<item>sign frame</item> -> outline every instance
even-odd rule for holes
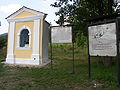
[[[118,18],[114,18],[116,19],[108,19],[110,20],[105,19],[102,21],[96,22],[92,22],[92,21],[89,23],[87,23],[87,30],[88,32],[88,27],[91,26],[99,25],[111,23],[115,23],[116,25],[116,42],[117,52],[117,56],[116,54],[117,59],[118,67],[120,67],[119,54],[119,46],[118,33]],[[89,32],[87,36],[88,42],[87,41],[88,45],[88,72],[89,80],[91,77],[91,57],[100,57],[98,56],[90,56],[89,47]],[[120,71],[118,69],[118,81],[120,85],[120,77],[119,74],[120,76]],[[105,57],[109,57],[107,56],[102,56]]]
[[[75,73],[75,69],[74,56],[74,38],[73,29],[74,25],[62,25],[63,28],[64,27],[71,27],[71,31],[72,35],[71,33],[72,37],[72,43],[71,41],[72,47],[72,58],[73,56],[72,65],[72,70],[71,74],[74,74]],[[52,38],[51,31],[52,29],[51,28],[54,27],[61,27],[61,26],[50,26],[50,48],[51,48],[50,52],[51,50],[51,68],[53,71],[53,64],[52,51]],[[58,44],[60,43],[55,43]],[[67,42],[66,44],[68,44]]]
[[[117,25],[116,21],[110,21],[108,22],[102,23],[98,23],[90,25],[88,25],[88,39],[89,43],[88,41],[89,46],[89,55],[92,56],[113,56],[111,57],[116,56],[117,56],[117,50],[118,52],[117,47],[117,40],[118,42],[117,37]],[[115,45],[114,43],[115,49],[114,48],[115,52],[115,55],[109,55],[108,53],[104,55],[102,54],[100,55],[99,51],[100,51],[99,49],[97,54],[91,54],[90,52],[98,51],[96,50],[92,50],[90,49],[90,45],[92,46],[92,44],[90,44],[90,37],[89,32],[89,27],[94,26],[100,25],[104,25],[107,24],[105,25],[113,23],[115,24],[115,35],[114,33],[115,37]],[[99,43],[94,44],[97,46]],[[103,50],[102,52],[105,51],[107,50]],[[100,42],[100,38],[99,41],[97,42]],[[99,44],[99,46],[100,46],[100,45]]]

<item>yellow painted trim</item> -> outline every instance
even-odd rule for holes
[[[21,58],[26,59],[30,59],[33,51],[32,49],[33,47],[33,39],[34,25],[34,21],[29,21],[25,22],[16,22],[15,25],[15,39],[14,43],[15,41],[14,46],[14,52],[15,58]],[[17,41],[19,30],[24,26],[26,26],[30,28],[31,32],[31,49],[18,49],[17,46]]]
[[[13,18],[27,17],[31,16],[35,16],[37,15],[30,12],[24,11],[22,12]]]
[[[43,34],[43,22],[44,21],[40,20],[40,55],[42,59],[42,46],[43,42],[42,44]]]

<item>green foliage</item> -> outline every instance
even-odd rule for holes
[[[0,37],[0,49],[6,46],[7,44],[7,38],[5,37]]]
[[[86,46],[87,44],[87,38],[82,34],[84,33],[77,33],[76,41],[77,45],[77,46],[82,47]]]
[[[74,74],[71,74],[72,70],[72,56],[71,49],[69,49],[73,46],[70,44],[53,44],[53,70],[51,70],[51,64],[49,64],[45,66],[40,68],[40,66],[19,67],[17,66],[9,66],[1,64],[0,65],[0,86],[1,90],[120,90],[120,88],[117,83],[117,72],[116,65],[113,66],[108,68],[109,67],[105,67],[102,63],[98,63],[98,60],[102,60],[100,58],[92,57],[91,62],[92,73],[91,74],[92,78],[90,79],[88,79],[88,72],[87,51],[86,49],[88,48],[76,48],[78,46],[75,46],[75,72]],[[62,48],[68,49],[67,50],[67,52],[64,52]],[[83,53],[87,53],[83,55],[82,56]],[[96,84],[96,87],[93,86]],[[0,53],[4,53],[2,52],[0,52]]]
[[[81,34],[82,31],[83,35],[83,36],[87,36],[87,29],[84,27],[86,27],[86,23],[85,20],[98,16],[104,15],[108,15],[109,11],[108,6],[108,0],[55,0],[57,1],[53,4],[50,5],[57,8],[59,8],[59,11],[55,13],[58,17],[59,16],[58,22],[57,20],[56,22],[60,25],[64,25],[62,24],[68,23],[75,26],[74,29],[75,33],[74,31],[75,40],[77,40],[76,43],[77,41],[78,45],[82,45],[79,43],[83,43],[84,39],[83,40],[79,40],[81,36],[77,36]],[[119,10],[118,3],[113,3],[113,12],[118,12]]]

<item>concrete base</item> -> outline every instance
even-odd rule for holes
[[[41,67],[40,68],[50,63],[50,60],[47,60],[49,61],[43,64],[37,65],[25,64],[12,64],[4,62],[1,63],[5,63],[3,64],[10,66],[14,66],[27,67],[39,67],[37,68]]]
[[[47,59],[38,59],[40,60],[36,59],[35,60],[33,59],[26,59],[16,58],[12,59],[10,58],[6,58],[6,62],[4,63],[9,64],[22,64],[26,65],[24,64],[29,65],[39,65],[49,62],[49,60]]]
[[[12,54],[7,54],[6,62],[12,64],[14,64],[14,55]]]

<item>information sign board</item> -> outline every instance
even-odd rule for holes
[[[57,27],[52,27],[51,30],[51,39],[52,43],[72,43],[72,27],[70,26],[55,26]]]
[[[89,43],[89,55],[92,56],[117,56],[117,44],[116,29],[116,23],[106,23],[108,24],[104,24],[91,26],[88,27]]]

